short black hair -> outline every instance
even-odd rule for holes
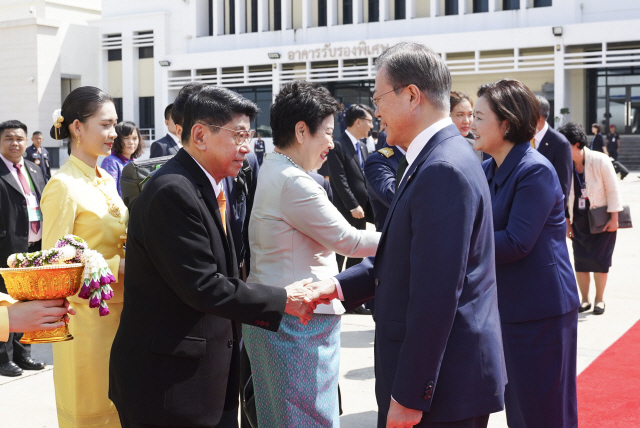
[[[38,135],[43,135],[41,131],[35,131],[34,133],[33,131],[32,137]]]
[[[316,83],[312,83],[302,80],[297,80],[286,84],[282,87],[270,109],[270,123],[274,146],[284,149],[294,144],[295,124],[301,121],[306,123],[312,135],[316,133],[320,125],[328,116],[333,115],[341,109],[340,105],[327,89]]]
[[[195,93],[188,97],[184,107],[183,129],[181,137],[183,145],[189,144],[191,134],[191,130],[194,124],[201,122],[211,125],[222,126],[232,120],[235,115],[247,115],[252,121],[258,115],[259,109],[256,104],[237,93],[228,89],[210,85],[202,87]],[[210,129],[214,133],[219,132],[219,129]]]
[[[601,133],[602,132],[602,128],[600,124],[596,123],[594,123],[590,126],[593,128],[595,127],[597,129],[597,133]]]
[[[469,96],[465,93],[460,91],[451,91],[450,94],[450,112],[454,109],[456,105],[457,105],[464,100],[470,101],[469,102],[472,108],[473,106],[473,102]]]
[[[413,42],[401,42],[387,49],[377,58],[375,64],[376,70],[385,69],[389,76],[390,83],[395,90],[414,84],[425,95],[430,104],[440,111],[449,111],[449,100],[451,88],[451,75],[445,63],[439,55],[431,49],[422,44]]]
[[[345,112],[345,116],[346,126],[349,127],[353,126],[353,125],[357,119],[361,119],[365,118],[367,113],[370,114],[373,120],[374,113],[370,107],[362,104],[353,104],[349,106]]]
[[[583,149],[587,143],[587,136],[582,126],[576,123],[570,122],[558,129],[558,132],[565,136],[572,146],[577,144],[579,149]]]
[[[184,107],[187,100],[192,94],[197,93],[201,89],[207,85],[200,83],[191,82],[184,86],[180,91],[172,105],[172,109],[170,112],[172,118],[175,124],[182,126],[184,119]]]
[[[165,120],[169,121],[168,120],[173,117],[172,116],[173,103],[171,104],[169,104],[165,109],[164,114]]]
[[[25,133],[26,136],[27,134],[27,126],[23,123],[17,120],[8,120],[1,123],[0,124],[0,138],[5,130],[8,129],[22,129]]]
[[[536,97],[540,104],[540,115],[539,113],[540,118],[544,118],[546,120],[548,119],[550,112],[550,104],[546,98],[540,95],[536,95]]]
[[[540,104],[538,100],[531,90],[525,85],[519,81],[514,79],[501,79],[494,83],[483,84],[478,91],[478,97],[485,97],[491,109],[500,121],[506,120],[508,124],[504,138],[516,144],[529,143],[536,133],[537,124],[540,114]]]
[[[138,136],[139,142],[138,146],[134,152],[131,156],[131,159],[135,159],[139,158],[142,154],[143,150],[143,140],[140,132],[137,126],[134,122],[128,121],[122,121],[115,126],[117,136],[113,144],[112,151],[118,154],[122,154],[124,146],[123,143],[123,139],[131,135],[135,132]]]

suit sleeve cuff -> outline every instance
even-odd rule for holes
[[[337,295],[338,293],[338,298],[340,301],[344,301],[344,296],[341,287],[340,283],[337,278],[333,277],[330,279],[332,279],[336,287]]]
[[[2,306],[0,309],[0,342],[7,342],[9,338],[9,316],[7,307]]]

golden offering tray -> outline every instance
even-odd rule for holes
[[[66,298],[75,295],[82,285],[84,265],[80,263],[70,264],[50,265],[38,267],[16,268],[8,268],[0,269],[0,275],[3,276],[8,293],[14,299],[23,301],[28,300],[46,300]],[[65,341],[74,339],[66,325],[52,330],[42,330],[24,333],[20,343],[27,344],[48,343]]]

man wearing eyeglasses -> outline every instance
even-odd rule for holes
[[[419,43],[400,43],[383,52],[376,61],[374,102],[377,117],[387,125],[388,143],[406,149],[405,173],[398,172],[399,186],[389,209],[376,255],[328,280],[310,284],[320,299],[343,298],[347,310],[375,295],[376,337],[375,355],[376,395],[378,406],[378,428],[482,428],[487,426],[490,413],[503,409],[506,377],[496,286],[494,236],[490,194],[486,179],[473,151],[449,118],[450,72],[438,54]]]
[[[128,223],[126,295],[120,325],[111,349],[109,396],[118,410],[123,428],[167,426],[229,428],[238,426],[239,350],[236,323],[245,323],[276,332],[284,313],[298,316],[304,325],[311,317],[316,304],[303,301],[309,292],[303,288],[304,280],[283,288],[242,282],[239,278],[232,230],[226,212],[227,199],[222,186],[223,179],[237,175],[249,151],[253,131],[248,127],[259,111],[256,105],[233,91],[212,86],[204,86],[191,95],[185,103],[182,135],[183,148],[148,181],[137,200]]]
[[[360,104],[353,104],[345,111],[346,129],[339,139],[334,142],[334,149],[329,152],[327,160],[330,182],[334,196],[334,205],[350,224],[360,230],[366,229],[366,221],[373,222],[373,214],[368,198],[366,182],[364,174],[364,167],[365,161],[369,154],[363,139],[367,137],[369,132],[373,127],[373,111],[367,106]],[[346,264],[346,268],[360,263],[363,259],[349,258]],[[336,255],[339,270],[342,270],[345,257],[341,255]]]

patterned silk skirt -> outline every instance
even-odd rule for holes
[[[306,326],[301,324],[297,317],[285,314],[278,333],[243,324],[243,338],[251,363],[259,427],[339,427],[338,383],[339,369],[340,331],[341,320],[339,315],[314,314],[313,318]]]

